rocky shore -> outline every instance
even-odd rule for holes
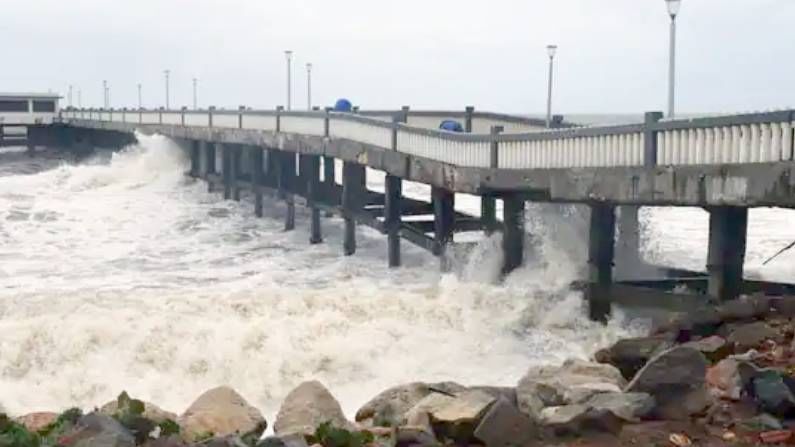
[[[674,315],[646,337],[623,340],[596,353],[592,361],[570,360],[559,366],[531,367],[514,387],[464,386],[453,382],[404,384],[385,390],[360,407],[353,420],[348,420],[331,391],[317,381],[304,382],[288,394],[273,422],[272,434],[262,437],[269,425],[261,413],[230,387],[219,387],[203,393],[180,416],[122,393],[117,400],[86,413],[76,408],[62,413],[36,413],[14,417],[0,413],[0,447],[62,446],[67,447],[164,447],[201,446],[300,447],[318,445],[327,447],[472,445],[493,447],[641,445],[648,446],[795,445],[795,319],[795,299],[749,297],[723,305],[704,307],[686,315]]]

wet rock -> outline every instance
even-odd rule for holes
[[[619,369],[625,379],[631,380],[635,375],[652,357],[661,352],[672,347],[673,343],[670,336],[666,335],[657,335],[657,336],[634,338],[621,340],[609,348],[600,351],[596,353],[595,358],[597,362],[609,364],[614,366]]]
[[[175,435],[171,436],[161,437],[157,439],[149,439],[146,443],[142,444],[142,447],[188,447],[188,444],[178,436]]]
[[[474,432],[474,437],[483,442],[488,447],[513,447],[517,446],[528,447],[539,444],[535,442],[540,430],[536,423],[523,414],[512,404],[504,399],[497,399],[480,421]]]
[[[14,419],[14,421],[22,425],[31,432],[37,432],[43,429],[57,420],[59,415],[58,413],[48,412],[35,412]]]
[[[434,432],[431,424],[430,413],[437,411],[452,402],[455,399],[447,394],[433,393],[424,398],[408,411],[406,413],[400,425],[410,426],[420,428],[430,433]]]
[[[792,380],[784,377],[779,371],[770,370],[760,370],[751,380],[751,386],[752,394],[758,406],[761,410],[780,417],[790,417],[795,416],[795,396],[787,382]]]
[[[267,437],[256,444],[256,447],[309,447],[304,436],[300,434],[289,434],[291,435],[277,436],[271,436]]]
[[[655,414],[664,419],[684,419],[705,409],[709,403],[709,398],[705,384],[705,375],[708,364],[703,354],[692,348],[680,346],[661,353],[654,357],[641,369],[633,380],[626,388],[626,392],[636,392],[647,393],[654,397],[656,402]]]
[[[355,421],[378,426],[397,426],[404,417],[407,411],[413,407],[420,401],[432,393],[437,392],[444,394],[453,394],[467,389],[459,384],[448,382],[431,384],[415,382],[393,387],[377,395],[358,410],[355,417]]]
[[[309,381],[301,384],[287,395],[279,411],[274,424],[274,432],[278,435],[297,433],[312,435],[321,424],[328,422],[337,428],[353,430],[353,426],[346,418],[338,402],[330,392],[319,381]]]
[[[65,447],[131,447],[135,446],[135,440],[132,434],[125,429],[121,424],[114,419],[106,415],[99,413],[91,413],[81,418],[73,429],[58,439],[58,445]]]
[[[655,400],[651,395],[644,393],[603,393],[595,395],[588,400],[584,405],[598,411],[608,411],[624,421],[631,422],[637,422],[651,414],[655,407]]]
[[[611,365],[585,362],[577,360],[569,360],[559,367],[547,366],[530,368],[516,388],[518,408],[525,414],[534,419],[538,419],[543,408],[554,406],[560,406],[583,401],[598,393],[605,392],[619,392],[626,383],[619,370]]]
[[[505,387],[483,386],[475,386],[467,388],[467,390],[474,391],[483,391],[491,395],[496,399],[502,399],[511,404],[517,406],[517,402],[516,387]]]
[[[688,342],[682,345],[684,346],[691,347],[702,353],[712,363],[718,362],[728,356],[732,353],[732,346],[722,337],[715,335],[695,341]]]
[[[739,371],[739,366],[741,362],[733,358],[726,358],[716,364],[708,369],[705,378],[712,394],[716,397],[724,399],[739,400],[744,387],[742,378]]]
[[[151,403],[147,402],[143,402],[144,406],[144,410],[141,416],[156,423],[160,423],[169,420],[176,421],[178,418],[176,414],[166,411]],[[99,411],[104,414],[111,416],[119,412],[119,404],[117,399],[102,406]]]
[[[781,297],[771,299],[771,306],[774,311],[779,315],[785,317],[795,317],[795,297]]]
[[[592,432],[602,432],[617,433],[621,431],[623,421],[611,412],[606,410],[598,410],[586,405],[579,404],[545,408],[542,412],[540,421],[544,426],[550,429],[559,435],[580,435]]]
[[[190,441],[214,436],[219,437],[238,434],[242,435],[254,432],[261,433],[266,428],[267,424],[260,412],[249,404],[243,397],[234,390],[228,387],[220,387],[207,391],[197,398],[179,419],[183,438]]]
[[[697,309],[689,313],[682,324],[681,329],[688,331],[693,336],[705,337],[715,335],[723,323],[723,320],[717,309],[713,306],[705,306]]]
[[[749,431],[758,432],[777,430],[781,430],[783,426],[780,420],[769,414],[764,413],[742,421],[739,425],[744,429]]]
[[[493,396],[482,391],[466,391],[443,404],[430,410],[429,414],[434,433],[441,436],[463,442],[467,442],[471,439],[478,424],[495,400]]]
[[[402,426],[396,429],[395,439],[396,439],[396,447],[437,447],[441,445],[433,433],[428,431],[424,427]]]
[[[770,314],[772,309],[771,305],[771,301],[769,297],[761,296],[751,296],[749,297],[744,297],[726,302],[717,307],[717,311],[719,315],[724,322],[731,322],[764,318]]]
[[[736,326],[731,328],[727,338],[728,342],[734,346],[735,352],[745,352],[758,346],[767,339],[776,339],[779,334],[765,322],[755,322]]]

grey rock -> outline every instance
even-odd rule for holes
[[[727,337],[728,342],[734,346],[736,352],[744,352],[757,346],[768,339],[775,339],[779,334],[766,323],[762,321],[740,325],[733,327]]]
[[[517,396],[515,387],[506,387],[484,386],[475,386],[467,388],[467,390],[475,391],[476,390],[483,391],[491,395],[496,399],[503,399],[512,405],[517,406]]]
[[[483,417],[474,432],[474,437],[481,441],[488,447],[528,447],[541,444],[537,441],[540,429],[536,423],[523,414],[512,404],[504,399],[498,399]]]
[[[609,411],[621,419],[628,422],[636,422],[650,415],[655,407],[655,401],[653,397],[646,393],[602,393],[592,396],[584,405],[599,411],[603,410]]]
[[[466,391],[449,400],[444,404],[432,409],[428,412],[434,433],[443,437],[461,442],[468,442],[472,437],[475,430],[481,419],[496,400],[493,396],[485,392],[476,390],[477,391]]]
[[[68,441],[64,443],[70,447],[131,447],[135,446],[135,440],[132,434],[125,429],[119,422],[109,416],[98,413],[91,413],[79,419],[76,425],[65,437]]]
[[[397,426],[405,418],[405,414],[420,401],[432,393],[453,394],[463,391],[465,387],[455,383],[447,382],[432,384],[417,382],[392,387],[377,395],[358,410],[355,417],[355,421],[377,426]]]
[[[619,341],[609,348],[599,351],[595,356],[597,362],[609,364],[614,366],[619,369],[625,379],[631,380],[640,369],[653,357],[663,351],[673,347],[673,343],[670,336],[666,335],[657,335],[657,336],[633,338]]]
[[[764,413],[742,421],[740,424],[744,429],[751,431],[760,432],[776,430],[782,430],[784,427],[779,419],[769,414]]]
[[[274,424],[274,432],[278,435],[298,433],[312,435],[321,424],[328,422],[337,427],[352,430],[353,426],[346,418],[339,403],[319,381],[309,381],[301,384],[287,395],[279,411]]]
[[[708,363],[703,354],[692,348],[680,346],[661,353],[654,357],[639,371],[634,379],[626,388],[625,392],[637,392],[650,394],[656,400],[655,414],[664,419],[684,419],[705,409],[709,403],[709,397],[705,384],[705,376]]]
[[[196,399],[179,419],[182,437],[190,442],[211,432],[214,436],[242,435],[254,432],[262,433],[268,425],[259,410],[250,405],[241,395],[231,388],[222,386],[207,391]]]
[[[715,335],[698,340],[685,343],[681,346],[691,347],[704,354],[707,359],[714,363],[726,358],[732,351],[731,345],[722,337]]]
[[[771,306],[774,311],[781,316],[786,317],[791,317],[795,316],[795,297],[783,297],[771,299]]]
[[[270,436],[260,441],[256,445],[256,447],[309,447],[304,436],[300,434],[289,434],[291,435],[279,436]]]
[[[560,435],[569,435],[574,434],[581,435],[590,432],[602,432],[619,433],[624,422],[610,411],[604,410],[598,410],[589,406],[580,404],[562,406],[545,408],[542,412],[540,422],[549,429]]]
[[[564,405],[583,401],[600,392],[619,392],[626,383],[619,370],[609,364],[590,363],[577,360],[570,360],[558,367],[552,366],[534,367],[529,369],[516,388],[518,409],[533,419],[538,419],[542,410],[547,407]]]
[[[396,446],[399,447],[409,446],[414,447],[436,447],[442,445],[436,438],[433,432],[423,427],[401,426],[396,429]]]
[[[795,415],[795,396],[785,380],[784,376],[777,371],[771,370],[761,370],[751,381],[752,394],[759,408],[764,411],[780,417],[790,417]]]
[[[720,327],[723,323],[723,319],[717,309],[713,306],[704,306],[690,312],[681,326],[681,329],[688,331],[692,335],[704,337],[708,336],[715,335]]]

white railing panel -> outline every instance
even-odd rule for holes
[[[280,131],[286,133],[315,136],[325,136],[325,118],[322,116],[280,116]]]
[[[491,159],[490,142],[457,141],[445,138],[413,132],[401,128],[398,132],[398,151],[404,153],[434,160],[445,163],[468,167],[489,167]]]
[[[581,137],[566,137],[558,139],[531,141],[516,141],[500,142],[498,149],[499,168],[508,169],[533,169],[642,166],[644,162],[643,149],[643,136],[641,132],[631,134]]]
[[[268,131],[276,131],[276,115],[248,115],[244,114],[243,119],[243,128],[248,129]]]
[[[185,126],[208,127],[209,125],[209,113],[203,112],[205,113],[185,113]]]
[[[392,128],[374,125],[352,120],[332,117],[329,124],[329,137],[337,139],[344,139],[372,145],[387,149],[391,149],[392,143]]]
[[[182,114],[179,112],[162,112],[162,124],[167,125],[182,126]]]
[[[545,131],[547,129],[543,126],[534,126],[529,124],[510,121],[491,119],[479,117],[473,117],[472,122],[472,133],[481,134],[489,134],[492,126],[504,126],[503,134],[511,134],[537,132]],[[463,125],[463,120],[458,119]]]
[[[239,128],[239,115],[235,114],[213,114],[213,127],[224,128]]]

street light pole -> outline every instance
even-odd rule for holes
[[[306,63],[307,75],[307,110],[312,111],[312,69],[313,67],[311,63]]]
[[[170,110],[170,87],[169,83],[170,79],[170,70],[164,70],[165,80],[165,106],[166,110]]]
[[[78,107],[82,109],[82,93],[81,89],[78,88],[77,92],[78,106]]]
[[[670,28],[669,56],[668,105],[668,117],[671,118],[675,116],[675,81],[676,73],[675,69],[676,63],[676,19],[681,6],[681,0],[665,0],[667,5],[669,15],[671,19]]]
[[[287,49],[285,52],[286,57],[287,69],[287,110],[291,110],[292,96],[292,59],[293,51]]]
[[[69,108],[72,108],[73,106],[73,87],[74,86],[70,85],[68,87],[68,104]]]
[[[138,106],[139,110],[142,109],[142,84],[140,83],[137,84],[138,100]]]
[[[107,108],[108,106],[108,93],[107,80],[103,80],[103,108]]]
[[[197,85],[198,81],[197,78],[193,78],[193,109],[196,110],[198,109],[197,104]]]
[[[557,49],[557,45],[547,45],[547,51],[549,58],[548,90],[547,104],[546,125],[547,128],[550,128],[552,123],[552,98],[553,86],[554,64],[554,59]]]

